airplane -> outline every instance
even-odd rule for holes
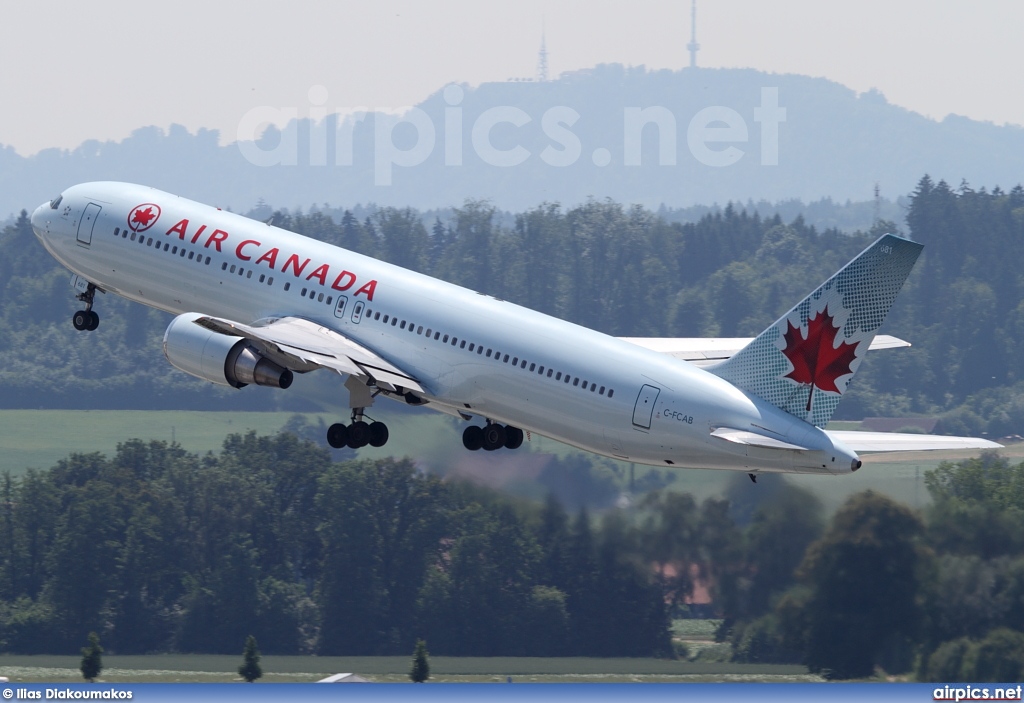
[[[96,293],[112,293],[175,315],[163,337],[163,354],[176,369],[213,383],[238,388],[251,384],[287,389],[296,374],[326,369],[343,376],[351,411],[350,423],[332,423],[326,437],[332,447],[384,446],[390,436],[387,424],[363,417],[378,397],[442,412],[469,422],[461,437],[467,450],[517,449],[526,430],[599,455],[646,465],[745,471],[754,482],[761,472],[845,475],[863,466],[858,452],[999,448],[1001,444],[977,438],[826,430],[826,425],[868,351],[908,346],[903,340],[877,333],[923,246],[892,234],[885,234],[754,339],[684,339],[617,338],[235,214],[142,185],[96,181],[73,186],[32,212],[32,229],[45,248],[72,273],[71,283],[84,307],[72,316],[76,330],[97,330]]]

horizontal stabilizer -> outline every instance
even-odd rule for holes
[[[699,367],[705,367],[728,359],[752,342],[754,338],[670,338],[650,337],[646,338],[624,337],[619,339],[641,347],[687,361]],[[898,348],[910,347],[911,343],[891,335],[876,335],[869,346],[869,351]]]
[[[1003,446],[993,441],[977,438],[920,434],[852,431],[825,431],[834,440],[856,452],[895,452],[962,449],[997,449]]]
[[[722,427],[716,429],[711,432],[712,437],[736,444],[773,449],[779,449],[795,451],[809,451],[808,448],[786,442],[752,432]]]

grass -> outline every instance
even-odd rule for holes
[[[818,677],[808,674],[805,667],[793,665],[765,665],[622,658],[450,657],[430,657],[432,681],[471,682],[505,681],[508,675],[519,681],[553,682],[578,681],[715,681],[738,680],[761,681],[817,681]],[[164,655],[120,656],[105,656],[101,680],[109,682],[238,682],[237,668],[241,662],[241,655]],[[263,682],[313,682],[335,673],[355,672],[378,681],[406,682],[412,657],[344,657],[264,656],[261,662],[264,672]],[[0,655],[0,675],[9,677],[12,682],[80,682],[79,657],[42,655],[30,656]]]
[[[48,468],[72,452],[100,452],[111,455],[119,442],[132,438],[179,441],[188,451],[202,453],[219,450],[226,434],[254,430],[265,435],[279,431],[294,413],[278,412],[0,410],[0,474],[7,469],[17,476],[28,467]],[[787,476],[787,480],[813,491],[831,512],[852,494],[868,489],[878,491],[913,507],[923,507],[929,501],[923,475],[943,461],[954,461],[973,456],[975,451],[954,451],[867,455],[863,469],[849,476]],[[467,455],[461,445],[461,423],[449,417],[423,409],[410,412],[392,412],[387,401],[380,402],[376,415],[388,422],[392,437],[384,448],[365,447],[357,452],[360,458],[408,455],[435,469],[446,469]],[[734,471],[678,470],[670,489],[692,493],[698,500],[722,494],[735,476]],[[565,456],[579,451],[555,441],[534,435],[524,450]],[[345,412],[341,410],[331,413],[310,413],[304,415],[311,424],[337,422]],[[1007,447],[1001,452],[1015,461],[1024,460],[1024,444]],[[620,462],[619,473],[624,490],[629,474],[629,464]],[[637,479],[652,468],[635,466]]]

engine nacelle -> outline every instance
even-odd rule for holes
[[[287,389],[293,381],[293,372],[262,356],[245,338],[220,334],[193,323],[202,314],[195,313],[185,313],[172,320],[165,333],[163,341],[163,350],[166,358],[174,367],[186,373],[217,384],[240,388],[250,384]]]

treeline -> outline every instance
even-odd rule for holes
[[[419,637],[427,640],[435,654],[492,656],[511,655],[664,656],[671,654],[666,586],[649,567],[651,550],[671,536],[672,521],[665,519],[637,532],[615,511],[598,521],[582,511],[570,516],[554,498],[542,506],[505,498],[494,492],[420,473],[410,461],[332,462],[327,451],[287,433],[270,436],[231,435],[219,453],[200,457],[163,442],[128,441],[110,459],[98,454],[73,455],[50,469],[0,477],[0,651],[24,653],[74,653],[91,630],[101,634],[106,651],[119,653],[178,652],[236,653],[249,634],[256,636],[264,653],[347,655],[407,654]],[[724,520],[725,502],[710,500],[698,507],[702,563],[712,563]]]
[[[1015,466],[994,455],[943,466],[925,476],[932,503],[919,513],[871,491],[855,495],[828,521],[814,496],[779,476],[764,475],[755,488],[739,473],[723,497],[697,501],[689,494],[655,490],[632,505],[593,516],[583,509],[570,515],[553,496],[541,504],[517,500],[472,485],[420,473],[410,461],[331,461],[328,452],[289,433],[229,436],[219,454],[196,456],[173,444],[133,440],[120,445],[115,456],[73,455],[47,471],[0,476],[0,652],[73,653],[94,630],[115,653],[181,652],[235,653],[251,633],[266,653],[341,655],[407,654],[421,637],[435,654],[487,656],[681,656],[669,637],[671,618],[710,614],[722,618],[719,639],[730,642],[734,661],[802,664],[830,678],[870,677],[879,670],[929,680],[1021,680],[1024,676],[1024,462]],[[694,594],[707,589],[711,605],[692,606]]]
[[[831,678],[869,677],[881,669],[889,674],[904,674],[926,681],[1024,681],[1024,462],[1014,465],[991,453],[979,458],[941,466],[925,475],[932,502],[921,514],[871,491],[852,496],[823,531],[820,520],[805,502],[791,502],[787,511],[755,515],[739,551],[743,556],[715,582],[715,603],[724,617],[718,636],[732,643],[734,660],[748,662],[799,662]],[[773,514],[788,522],[791,539],[781,544],[761,537]],[[764,564],[773,552],[788,551],[791,559],[774,561],[787,566],[783,573]]]
[[[1024,340],[1024,279],[1017,274],[1024,264],[1024,188],[975,190],[964,184],[955,189],[924,177],[909,199],[905,226],[879,221],[870,232],[845,234],[833,229],[818,231],[799,217],[787,224],[778,216],[764,218],[730,206],[692,223],[668,223],[646,209],[597,200],[567,210],[547,203],[509,218],[484,202],[469,201],[446,218],[426,219],[414,209],[380,208],[360,220],[347,210],[336,218],[322,212],[274,214],[277,225],[615,335],[626,336],[749,336],[757,333],[883,231],[901,231],[927,246],[883,330],[911,340],[913,348],[871,355],[838,411],[842,418],[946,413],[946,431],[1007,435],[1024,429],[1024,357],[1016,351]],[[39,246],[24,216],[0,235],[0,347],[6,362],[0,373],[0,404],[9,407],[258,407],[302,408],[299,398],[258,388],[232,394],[186,378],[160,360],[159,343],[169,316],[101,295],[98,305],[104,320],[98,334],[76,334],[67,321],[75,307],[64,273]]]

